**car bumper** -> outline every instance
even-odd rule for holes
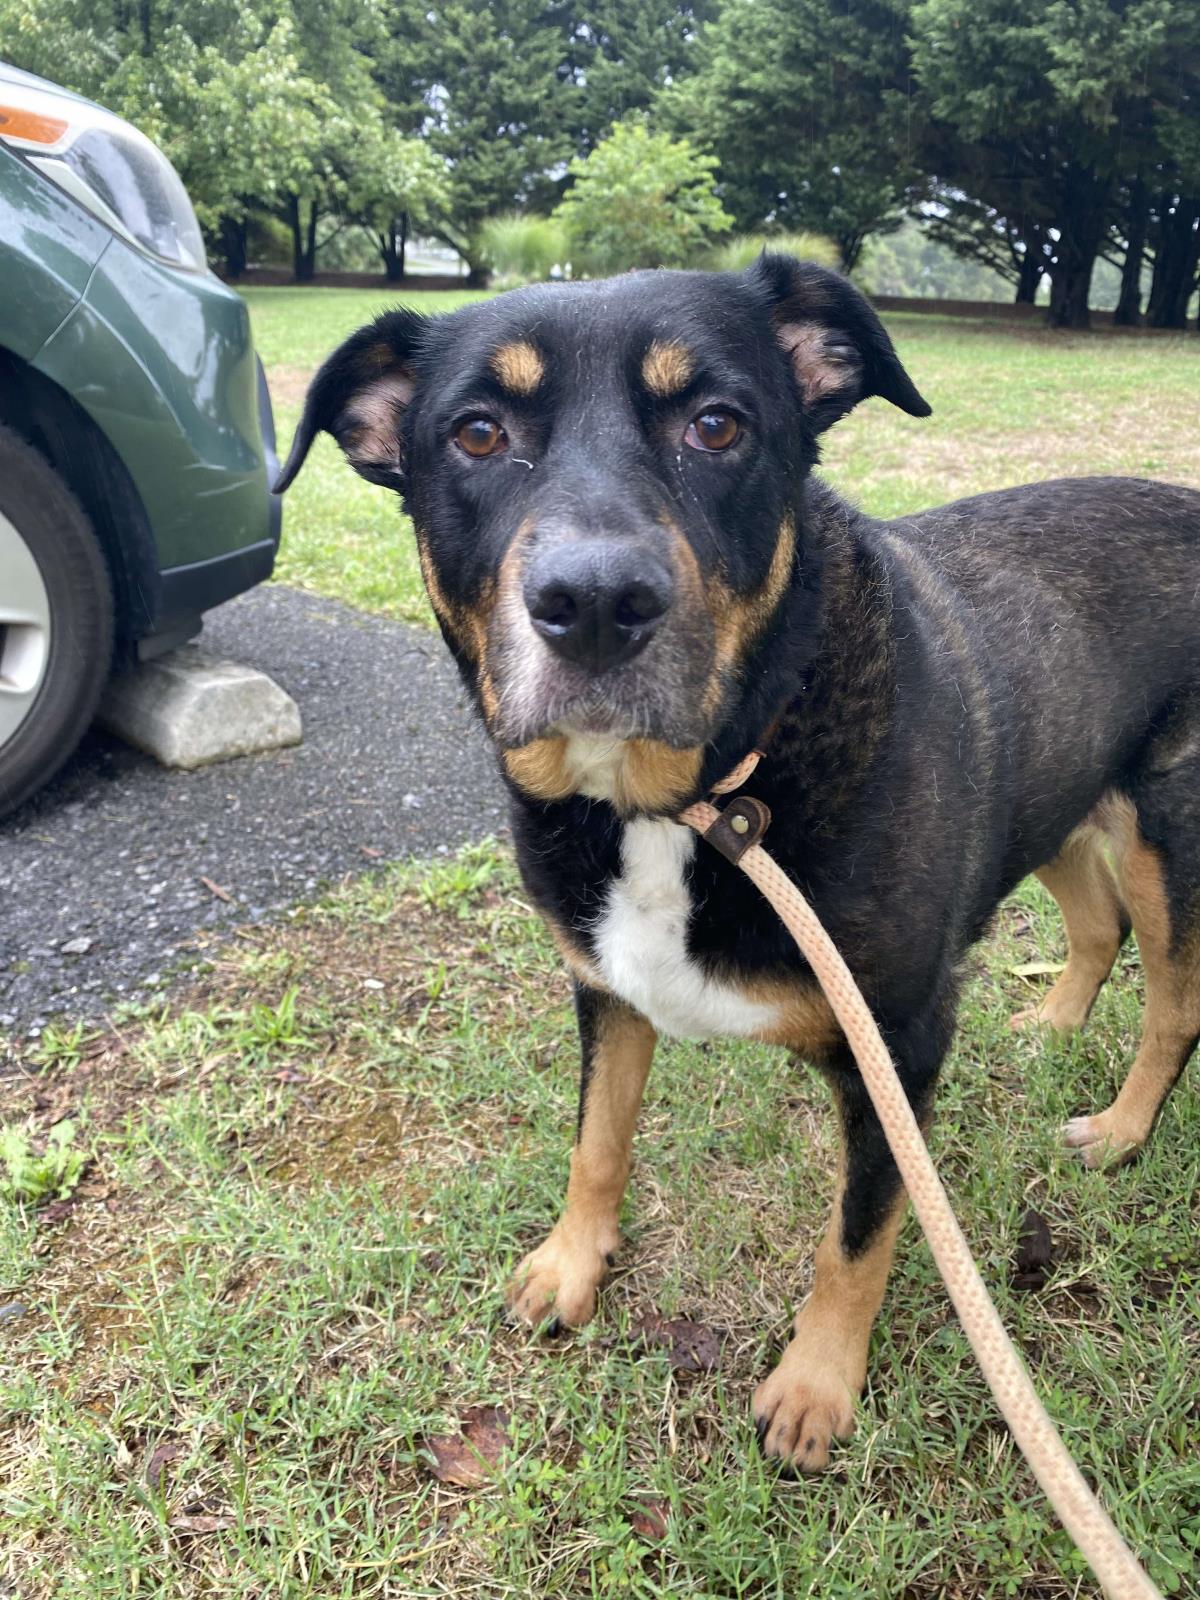
[[[265,537],[250,545],[202,560],[163,570],[160,575],[161,588],[154,637],[143,641],[138,654],[144,659],[176,644],[181,630],[196,631],[188,626],[202,614],[271,577],[281,536],[282,524],[282,498],[266,489]],[[262,362],[256,358],[259,424],[268,486],[278,477],[279,467],[272,405]]]

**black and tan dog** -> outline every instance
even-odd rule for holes
[[[318,429],[332,432],[360,474],[405,495],[433,608],[503,762],[523,879],[554,932],[575,981],[583,1063],[579,1124],[563,1217],[517,1271],[510,1302],[524,1319],[586,1323],[614,1250],[635,1122],[657,1034],[743,1036],[786,1047],[821,1067],[832,1087],[845,1144],[833,1214],[789,1348],[753,1399],[767,1451],[806,1469],[825,1464],[832,1437],[848,1433],[902,1210],[897,1176],[873,1112],[827,1007],[775,915],[738,871],[671,819],[774,729],[752,789],[775,814],[766,844],[809,897],[861,983],[923,1118],[953,1029],[959,964],[1003,896],[1034,870],[1063,908],[1070,961],[1035,1016],[1061,1030],[1082,1024],[1132,923],[1146,975],[1145,1038],[1115,1103],[1065,1130],[1091,1165],[1121,1160],[1142,1145],[1200,1030],[1200,493],[1159,483],[1102,477],[1025,486],[884,524],[856,513],[811,475],[820,433],[862,399],[879,395],[915,417],[929,413],[868,303],[840,276],[779,256],[738,275],[666,272],[514,292],[434,320],[397,310],[351,337],[314,380],[282,485],[294,478]]]

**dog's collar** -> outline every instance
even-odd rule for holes
[[[702,832],[705,839],[733,864],[737,864],[748,850],[761,841],[771,822],[771,811],[765,803],[750,795],[738,795],[716,814],[715,819]],[[723,778],[712,784],[710,793],[713,797],[724,796],[742,788],[758,767],[783,718],[782,710],[766,729],[750,752]]]

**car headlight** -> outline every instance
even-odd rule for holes
[[[23,154],[41,172],[117,232],[157,258],[191,270],[206,270],[205,248],[197,219],[181,179],[162,152],[133,126],[106,111],[53,90],[0,80],[0,140]]]

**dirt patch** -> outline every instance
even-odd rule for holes
[[[127,1170],[130,1128],[169,1120],[171,1103],[188,1094],[233,1126],[214,1140],[234,1179],[287,1187],[381,1188],[392,1206],[419,1210],[427,1191],[420,1175],[478,1160],[495,1144],[496,1107],[481,1102],[452,1117],[408,1086],[404,1064],[432,1051],[457,1024],[462,994],[470,990],[476,1027],[520,1030],[520,998],[511,988],[477,981],[531,915],[509,892],[486,888],[471,896],[469,919],[461,903],[439,908],[414,888],[384,905],[378,885],[349,888],[349,904],[297,913],[284,927],[239,929],[233,941],[214,945],[208,970],[177,1003],[150,1018],[81,1040],[72,1057],[47,1063],[13,1054],[0,1081],[0,1123],[27,1127],[38,1141],[66,1117],[77,1121],[80,1138],[96,1153],[72,1199],[30,1214],[37,1290],[11,1292],[26,1308],[19,1317],[45,1323],[49,1307],[73,1329],[81,1347],[102,1354],[140,1341],[146,1328],[126,1289],[146,1274],[149,1248],[159,1274],[175,1270],[154,1241],[175,1231],[182,1174],[157,1155],[144,1156],[136,1174]],[[218,1111],[232,1099],[246,1107],[234,1120]],[[566,981],[557,979],[550,994],[565,999]]]
[[[288,364],[274,364],[267,369],[268,386],[274,406],[301,406],[316,369]]]

